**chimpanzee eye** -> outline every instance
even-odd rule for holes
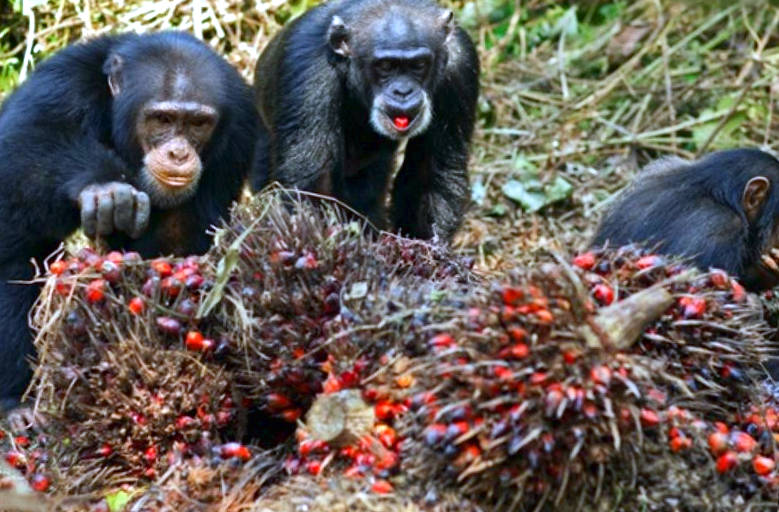
[[[173,123],[173,117],[170,115],[166,113],[159,113],[154,116],[154,117],[157,122],[164,125],[168,125]]]
[[[377,70],[381,73],[386,74],[390,73],[393,69],[393,62],[387,59],[377,61],[376,66]]]
[[[195,128],[202,128],[206,126],[208,122],[209,121],[205,118],[195,118],[190,121],[191,126]]]
[[[412,72],[417,73],[424,73],[427,69],[427,62],[423,60],[415,60],[411,62],[410,68]]]

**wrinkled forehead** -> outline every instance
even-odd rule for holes
[[[436,28],[435,16],[415,15],[395,9],[388,9],[384,14],[369,24],[366,31],[369,40],[365,46],[368,51],[372,53],[378,50],[401,50],[421,48],[428,48],[433,49],[439,44],[442,36]]]
[[[213,68],[208,61],[176,52],[167,52],[137,62],[135,66],[125,69],[128,75],[125,79],[129,80],[135,87],[146,89],[149,100],[162,101],[179,101],[196,102],[211,105],[216,105],[216,98],[220,96],[221,84],[217,77],[221,76],[219,71]]]

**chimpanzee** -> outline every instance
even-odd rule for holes
[[[270,179],[286,186],[333,196],[360,212],[380,228],[390,226],[412,237],[450,239],[462,220],[469,195],[467,165],[469,144],[473,131],[478,90],[479,62],[469,35],[455,25],[452,12],[428,0],[334,0],[314,8],[284,28],[266,47],[255,70],[255,92],[259,113],[269,133],[267,155],[262,152],[265,141],[259,142],[252,185],[258,190]],[[392,184],[395,156],[401,142],[407,143],[404,162]],[[391,210],[387,219],[386,200],[392,185]]]
[[[249,86],[228,63],[196,38],[183,33],[169,32],[146,35],[127,34],[103,37],[68,47],[47,60],[6,100],[0,111],[0,178],[3,192],[0,196],[0,407],[6,410],[16,405],[30,377],[27,358],[33,351],[27,321],[28,312],[39,292],[39,287],[15,283],[33,277],[32,258],[40,262],[80,225],[89,237],[102,236],[111,248],[137,251],[144,255],[203,253],[209,246],[208,226],[218,223],[240,192],[251,165],[257,133],[258,117]]]
[[[602,221],[593,241],[596,246],[636,243],[655,244],[660,253],[688,256],[701,269],[718,268],[738,277],[752,290],[768,289],[779,283],[779,268],[773,271],[770,253],[779,243],[779,161],[768,153],[753,149],[735,149],[713,153],[700,160],[689,162],[678,158],[662,159],[651,164],[640,173],[634,183],[621,193]]]

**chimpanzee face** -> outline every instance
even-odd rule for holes
[[[210,87],[197,79],[199,73],[207,74],[208,70],[198,69],[196,63],[188,62],[185,52],[163,59],[127,64],[121,55],[112,55],[106,64],[109,89],[114,98],[114,133],[118,146],[136,148],[141,154],[141,169],[134,179],[134,185],[146,192],[156,207],[169,208],[180,204],[193,196],[197,189],[203,168],[202,155],[220,119],[218,108],[208,96]]]
[[[415,19],[403,12],[395,12],[384,9],[382,16],[374,20],[368,19],[359,32],[349,30],[338,16],[334,17],[329,33],[330,43],[335,53],[351,60],[349,86],[358,90],[370,112],[370,123],[376,132],[386,137],[397,140],[416,136],[424,132],[432,120],[432,95],[437,79],[446,63],[447,55],[446,41],[453,29],[452,12],[447,10],[439,11],[437,20]]]

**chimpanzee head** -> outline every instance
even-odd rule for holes
[[[147,192],[153,204],[160,208],[171,208],[190,198],[196,192],[203,168],[203,160],[222,117],[223,75],[216,60],[217,56],[195,38],[181,33],[162,33],[149,37],[128,39],[111,53],[103,67],[112,99],[112,134],[117,151],[129,162],[134,162],[140,170],[136,176],[129,177],[135,186]]]
[[[347,62],[347,86],[354,95],[360,98],[370,113],[370,123],[377,133],[392,139],[413,137],[425,131],[432,119],[432,95],[447,66],[449,42],[455,28],[452,11],[434,6],[399,3],[388,6],[383,4],[375,10],[360,13],[353,25],[349,25],[339,16],[333,16],[327,35],[328,44],[339,60]]]

